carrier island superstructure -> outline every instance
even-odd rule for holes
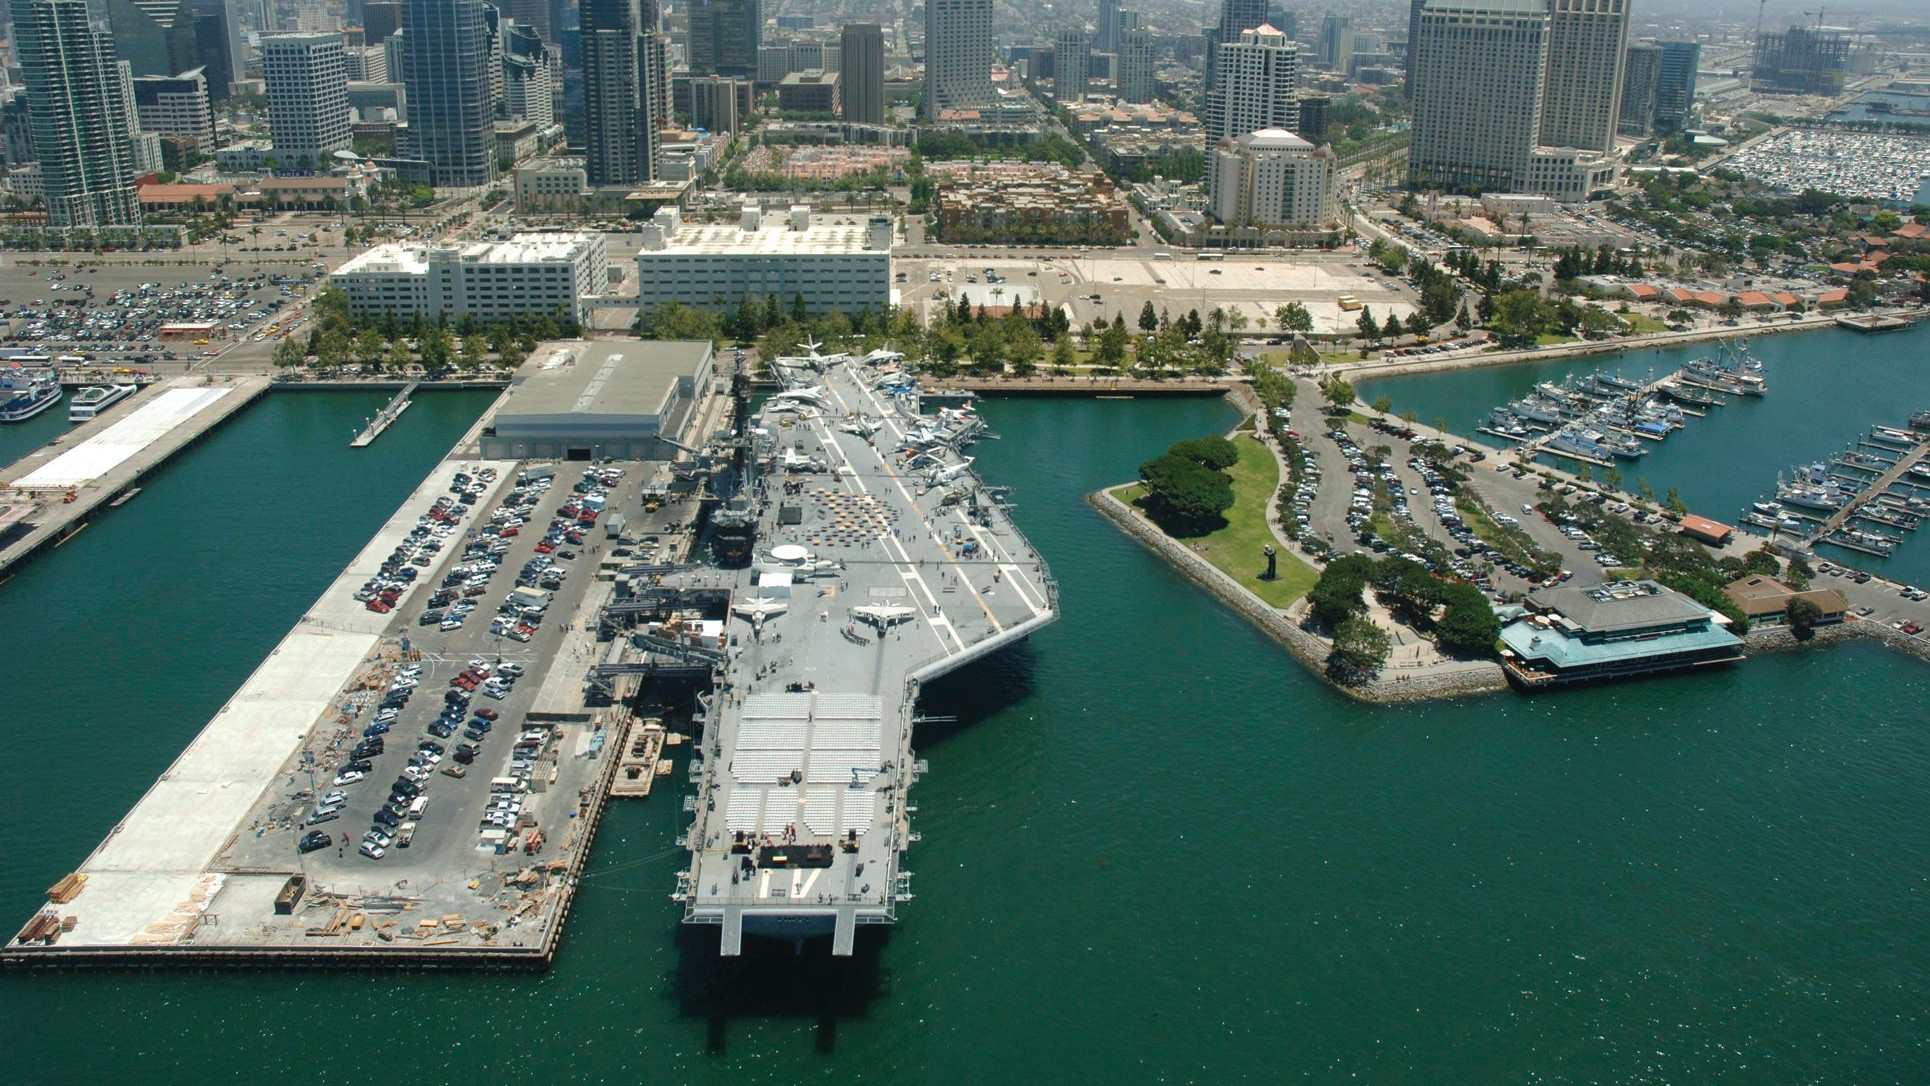
[[[739,417],[709,451],[729,450],[708,535],[709,562],[668,571],[627,605],[642,618],[628,644],[665,666],[709,667],[709,692],[699,699],[701,736],[691,766],[689,868],[678,873],[675,892],[687,923],[719,926],[721,954],[738,955],[747,934],[794,940],[830,936],[834,955],[849,955],[860,925],[891,923],[911,895],[903,862],[912,840],[908,794],[922,768],[912,748],[921,684],[1025,638],[1057,617],[1056,590],[1042,559],[1013,524],[1003,492],[982,485],[966,452],[984,426],[969,409],[947,408],[923,415],[916,385],[897,373],[897,355],[882,351],[862,357],[820,355],[813,344],[807,356],[778,359],[773,367],[783,387],[751,418]]]

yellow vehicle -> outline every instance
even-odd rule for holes
[[[1363,308],[1363,304],[1355,297],[1348,295],[1341,295],[1336,300],[1336,304],[1344,311],[1355,311]]]
[[[204,338],[200,338],[192,341],[194,345],[208,345],[211,340]]]

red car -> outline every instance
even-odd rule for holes
[[[393,604],[380,598],[370,601],[366,604],[366,608],[371,611],[380,614],[386,614],[393,610]]]
[[[536,553],[544,554],[548,554],[553,552],[555,548],[553,544],[546,541],[537,545],[534,549]]]
[[[515,526],[510,526],[502,530],[499,535],[504,538],[516,537],[520,532],[519,528]]]
[[[481,718],[494,722],[499,718],[499,714],[497,710],[486,708],[475,710],[475,715]]]

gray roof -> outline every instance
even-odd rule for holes
[[[578,340],[542,344],[517,371],[509,401],[498,414],[499,420],[518,416],[593,415],[653,415],[658,413],[680,378],[695,376],[713,348],[707,341]]]
[[[1477,13],[1515,16],[1526,15],[1546,15],[1550,13],[1549,0],[1426,0],[1423,10]]]
[[[1650,627],[1670,626],[1710,616],[1709,609],[1689,598],[1650,580],[1609,582],[1591,587],[1563,587],[1533,592],[1527,600],[1535,610],[1556,612],[1588,633],[1610,633]]]

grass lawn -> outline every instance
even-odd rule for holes
[[[1668,325],[1664,322],[1649,316],[1631,311],[1626,314],[1615,314],[1621,319],[1628,324],[1631,334],[1648,334],[1669,331]]]
[[[1579,337],[1555,333],[1544,333],[1536,336],[1536,346],[1546,346],[1577,342]]]
[[[1205,536],[1177,538],[1272,606],[1283,608],[1307,594],[1317,579],[1317,572],[1278,543],[1265,521],[1270,500],[1280,484],[1278,465],[1269,451],[1256,439],[1242,436],[1234,440],[1241,458],[1230,470],[1236,503],[1226,514],[1227,525]],[[1279,552],[1277,564],[1278,579],[1270,582],[1258,579],[1266,564],[1261,548],[1271,542]],[[1131,505],[1145,493],[1139,483],[1113,489],[1110,493]]]

